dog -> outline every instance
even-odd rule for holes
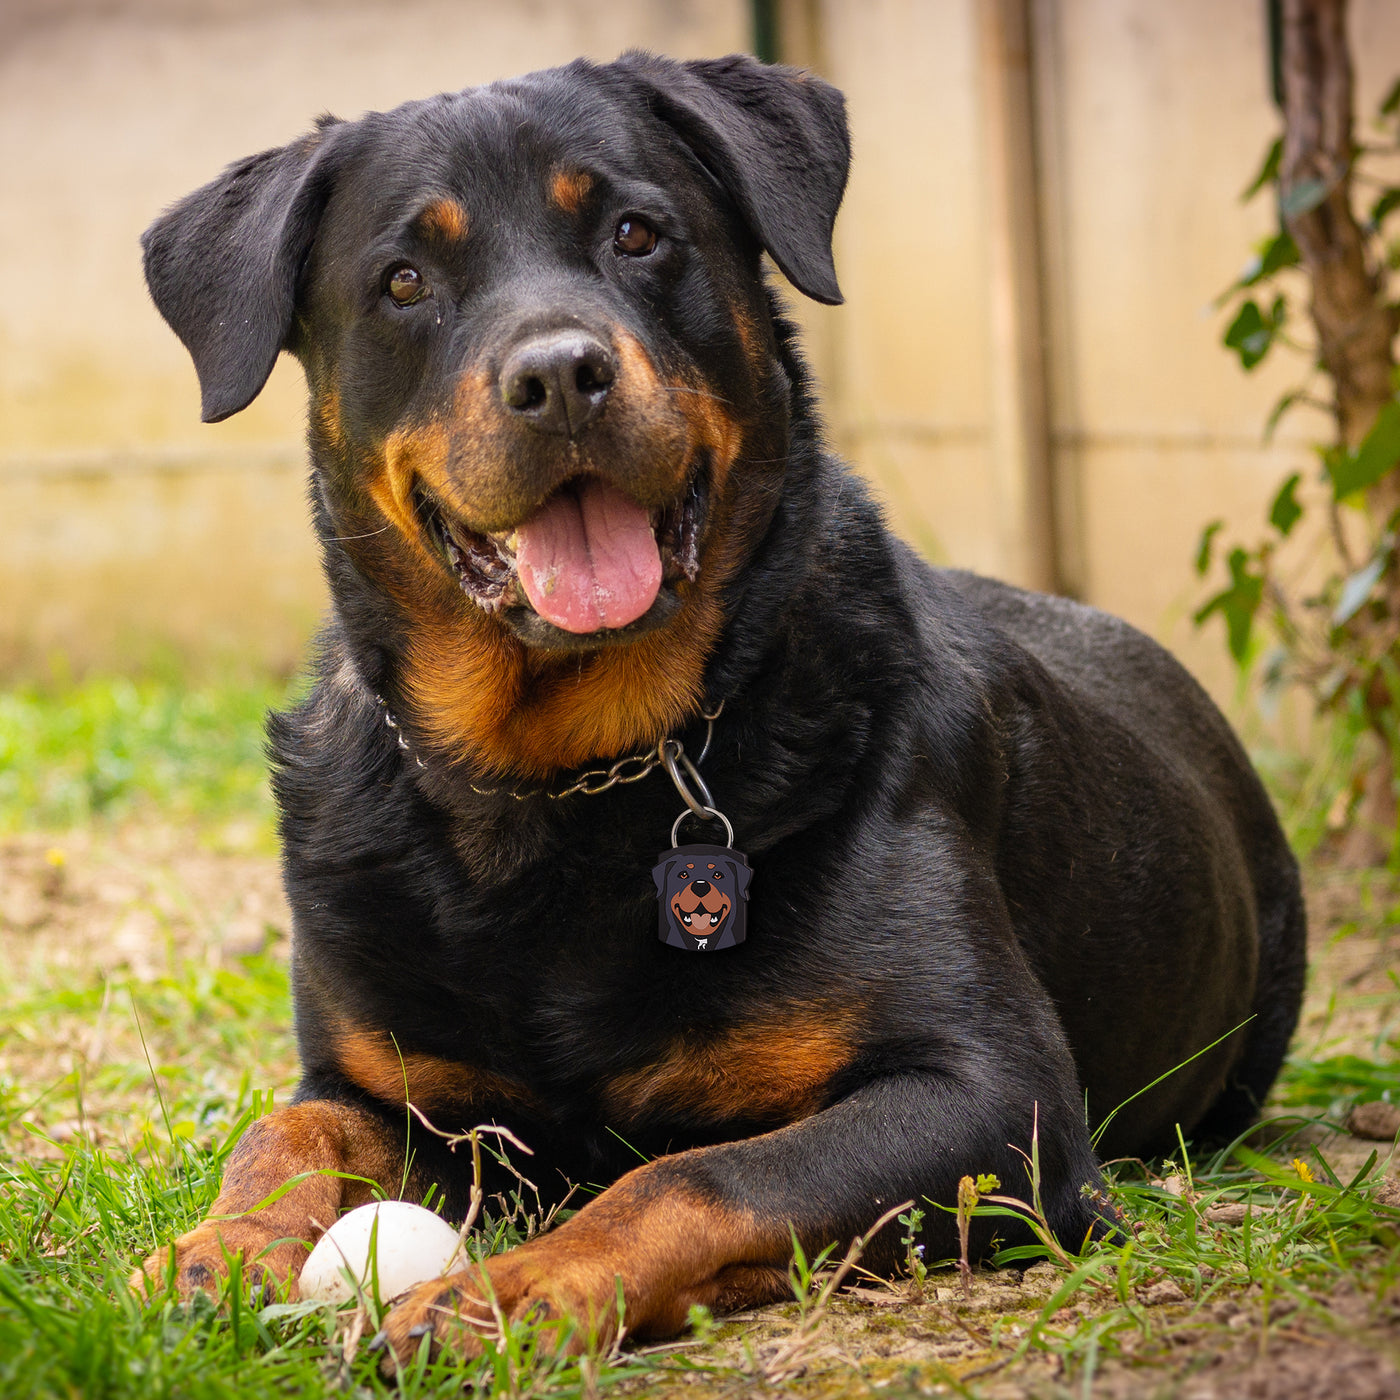
[[[1296,864],[1243,749],[1204,692],[1166,652],[1122,622],[1077,603],[926,565],[891,534],[858,478],[827,450],[797,336],[763,270],[765,253],[801,294],[840,302],[830,242],[850,163],[843,97],[813,74],[739,57],[683,63],[634,52],[608,64],[583,62],[339,122],[236,164],[158,218],[143,239],[153,301],[193,356],[208,422],[240,411],[286,349],[309,382],[310,494],[332,602],[308,699],[269,722],[287,891],[293,912],[292,976],[302,1075],[295,1099],[245,1130],[208,1220],[147,1260],[132,1284],[212,1290],[229,1257],[290,1290],[318,1233],[377,1188],[465,1214],[473,1172],[438,1135],[499,1124],[531,1147],[530,1177],[549,1201],[575,1183],[604,1187],[556,1229],[398,1300],[377,1343],[407,1358],[423,1338],[469,1353],[492,1326],[488,1292],[506,1317],[541,1316],[574,1348],[625,1329],[632,1338],[673,1336],[697,1304],[721,1311],[786,1297],[793,1236],[811,1253],[856,1238],[903,1201],[919,1205],[927,1259],[957,1254],[952,1205],[961,1176],[992,1172],[1013,1191],[1036,1153],[1044,1218],[1070,1248],[1115,1228],[1098,1160],[1242,1133],[1255,1118],[1296,1024],[1304,970],[1305,923]],[[889,1228],[865,1241],[865,1266],[893,1272],[904,1251]],[[975,1219],[974,1252],[1030,1238],[1009,1222]],[[512,1179],[488,1160],[487,1195]]]

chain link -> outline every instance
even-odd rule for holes
[[[556,793],[547,789],[483,788],[471,784],[472,790],[480,795],[507,794],[520,802],[542,795],[554,800],[561,800],[575,794],[598,795],[616,786],[640,781],[667,762],[668,745],[673,747],[668,751],[680,756],[684,753],[678,741],[669,738],[661,740],[654,750],[633,754],[618,760],[608,768],[585,771],[568,787]],[[376,694],[375,698],[387,725],[395,734],[399,747],[413,757],[419,768],[426,768],[424,762],[412,748],[384,698]],[[701,715],[707,722],[706,739],[696,763],[703,763],[711,744],[714,723],[722,713],[725,704],[722,699],[713,713],[702,710]],[[695,805],[677,779],[677,785],[690,807]],[[686,766],[698,780],[698,775],[687,758]]]

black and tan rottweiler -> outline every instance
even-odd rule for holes
[[[1154,642],[1090,607],[927,566],[890,534],[857,477],[826,450],[796,338],[762,272],[765,252],[808,297],[839,302],[830,246],[850,155],[841,94],[807,73],[739,58],[681,63],[635,53],[603,66],[581,63],[319,127],[299,141],[243,160],[161,216],[144,238],[154,301],[194,357],[210,422],[245,408],[285,349],[303,364],[310,390],[311,496],[333,602],[310,698],[270,724],[293,935],[296,1021],[304,1072],[295,1102],[250,1126],[232,1156],[211,1219],[172,1245],[181,1290],[210,1285],[229,1249],[278,1279],[292,1279],[318,1231],[371,1191],[444,1192],[448,1214],[465,1210],[471,1168],[419,1127],[405,1147],[405,1096],[440,1130],[505,1124],[534,1149],[529,1174],[547,1194],[574,1182],[607,1186],[564,1224],[484,1266],[506,1316],[537,1309],[609,1333],[619,1279],[631,1336],[674,1334],[693,1303],[727,1309],[785,1295],[792,1228],[808,1251],[851,1238],[902,1199],[952,1203],[961,1175],[992,1172],[1016,1190],[1036,1124],[1046,1212],[1067,1244],[1108,1226],[1090,1132],[1121,1104],[1098,1148],[1113,1157],[1240,1131],[1256,1115],[1294,1028],[1303,976],[1304,918],[1295,863],[1242,748],[1198,685]],[[702,775],[751,865],[746,942],[702,954],[661,941],[653,871],[682,803],[664,768],[607,786],[578,776],[678,738],[692,756],[720,706]],[[473,1271],[410,1291],[389,1316],[386,1342],[405,1355],[431,1325],[439,1341],[469,1349],[484,1283]],[[670,906],[724,926],[736,899],[707,880]],[[955,1253],[953,1221],[925,1205],[928,1258]],[[893,1269],[898,1231],[884,1230],[865,1262]],[[263,1209],[252,1208],[300,1173],[315,1174]],[[692,841],[722,842],[718,825],[686,830]]]

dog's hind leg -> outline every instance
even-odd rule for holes
[[[1271,864],[1268,880],[1259,880],[1259,961],[1253,1010],[1254,1018],[1247,1029],[1246,1048],[1228,1076],[1224,1088],[1193,1130],[1192,1137],[1203,1145],[1229,1144],[1257,1119],[1283,1061],[1299,1015],[1306,974],[1307,924],[1298,871],[1291,855],[1285,848]]]

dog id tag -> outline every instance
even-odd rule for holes
[[[734,946],[745,941],[748,887],[752,872],[743,853],[733,849],[733,830],[727,818],[715,808],[707,786],[677,740],[667,740],[661,747],[662,759],[687,806],[672,825],[672,850],[663,853],[652,873],[659,899],[659,935],[661,942],[691,951],[706,952]],[[728,845],[697,844],[678,846],[679,826],[691,816],[723,823]],[[680,771],[681,764],[699,793],[698,798]]]
[[[747,893],[751,872],[744,855],[729,846],[690,844],[664,852],[653,872],[659,898],[659,938],[667,944],[697,952],[714,951],[744,942],[746,934]]]

